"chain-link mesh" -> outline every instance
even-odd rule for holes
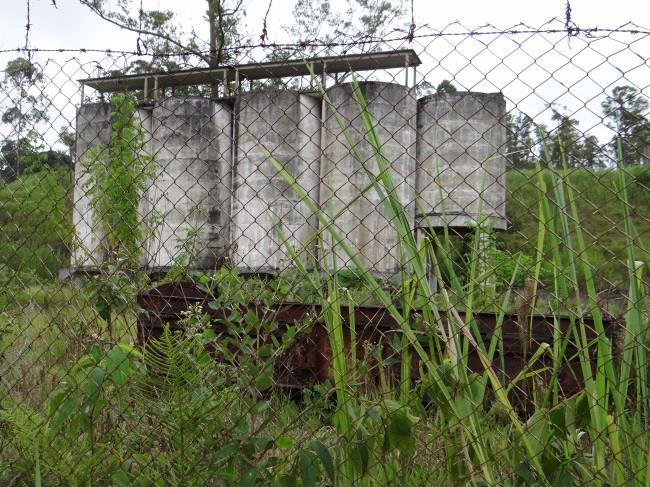
[[[227,66],[207,69],[190,55],[148,57],[124,52],[5,51],[1,53],[0,112],[0,478],[3,484],[237,485],[649,485],[650,442],[648,254],[650,194],[649,32],[632,24],[611,30],[569,30],[556,20],[537,29],[526,27],[469,29],[455,23],[439,32],[423,27],[407,38],[231,48]],[[142,60],[161,66],[160,59],[173,59],[180,72],[141,72]]]

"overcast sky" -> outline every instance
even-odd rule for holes
[[[75,0],[56,0],[57,8],[52,7],[52,0],[31,0],[31,47],[72,48],[95,48],[134,49],[134,37],[102,21]],[[471,27],[489,23],[505,28],[521,21],[534,26],[554,17],[560,17],[564,15],[565,0],[528,1],[524,0],[469,0],[453,1],[415,0],[414,4],[417,24],[428,24],[438,29],[457,19]],[[585,27],[614,27],[631,20],[641,25],[650,26],[650,7],[645,0],[572,0],[573,20],[579,25]],[[0,49],[8,49],[22,46],[24,42],[27,0],[2,0],[3,13],[0,17]],[[203,27],[202,17],[205,11],[205,0],[143,0],[144,9],[161,8],[174,10],[185,24]],[[292,0],[274,0],[269,15],[270,33],[278,33],[287,21],[293,4]],[[261,31],[261,21],[269,0],[245,0],[246,20],[253,32]]]
[[[549,36],[488,37],[465,39],[450,37],[426,40],[427,47],[413,45],[424,62],[418,73],[434,84],[445,78],[453,79],[460,88],[486,92],[503,91],[510,109],[515,107],[545,124],[550,122],[549,102],[566,106],[569,112],[580,121],[580,129],[599,137],[603,143],[612,137],[602,122],[600,104],[615,85],[632,84],[650,98],[650,37],[628,35],[600,40],[581,38],[568,40],[564,35]],[[31,18],[30,47],[42,48],[135,50],[135,35],[121,30],[101,20],[76,0],[56,0],[57,8],[52,5],[52,0],[30,0]],[[469,29],[489,23],[504,29],[521,22],[536,28],[552,18],[564,16],[565,0],[530,1],[522,0],[476,0],[452,1],[414,0],[416,25],[440,29],[458,19]],[[643,0],[572,0],[573,21],[581,27],[613,28],[632,20],[643,27],[650,27],[650,6]],[[77,64],[66,62],[73,54],[40,54],[38,60],[52,60],[51,71],[65,77],[49,84],[47,93],[62,113],[59,119],[52,121],[53,131],[64,125],[74,126],[74,103],[78,102],[77,80],[87,76],[78,66],[98,57],[80,56]],[[27,0],[0,0],[5,8],[0,19],[0,50],[24,46]],[[144,9],[172,9],[186,29],[193,27],[206,38],[205,0],[143,0]],[[290,14],[294,1],[273,0],[268,20],[270,41],[287,42],[282,28],[291,20]],[[246,29],[257,40],[261,31],[261,23],[269,0],[244,0]],[[0,54],[0,69],[16,54]],[[631,49],[625,47],[634,40]],[[489,39],[489,50],[484,46]]]

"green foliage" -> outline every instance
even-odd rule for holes
[[[535,264],[533,257],[522,252],[518,252],[512,253],[493,247],[488,250],[486,259],[489,267],[494,270],[496,277],[496,282],[498,290],[504,290],[513,285],[517,288],[523,288],[527,280],[534,276]],[[542,271],[539,277],[541,283],[549,285],[552,279],[552,269],[550,264],[546,262],[542,264]],[[512,276],[515,275],[515,280],[511,283]]]
[[[628,280],[625,258],[626,235],[622,225],[623,211],[621,205],[616,203],[615,183],[618,177],[618,170],[595,171],[583,168],[557,172],[559,177],[574,190],[579,218],[579,223],[585,231],[586,251],[593,269],[598,289],[604,289],[614,286],[620,289],[626,289]],[[531,257],[535,255],[535,245],[538,220],[536,172],[532,171],[508,171],[507,176],[507,193],[506,208],[509,225],[508,231],[496,234],[498,247],[513,256],[520,252]],[[650,170],[642,167],[632,167],[626,169],[631,215],[640,237],[636,242],[643,242],[650,234],[650,226],[642,209],[650,207]],[[646,249],[637,248],[637,258],[647,262],[650,257]],[[551,184],[549,172],[543,174],[549,188]],[[550,262],[550,253],[546,253],[546,262]],[[549,191],[548,197],[554,199]]]
[[[272,278],[261,278],[244,276],[235,269],[223,267],[212,276],[204,275],[199,277],[198,282],[199,288],[212,294],[215,307],[225,307],[254,304],[268,306],[278,302],[295,302],[314,303],[318,301],[320,293],[316,290],[297,272],[288,271]],[[314,278],[318,277],[315,273]]]
[[[59,269],[67,267],[73,232],[71,217],[71,207],[73,178],[70,170],[62,169],[47,169],[31,175],[23,177],[9,184],[0,183],[0,278],[1,294],[9,289],[5,287],[10,284],[13,288],[27,286],[40,280],[48,280],[56,277]]]
[[[46,169],[64,167],[62,168],[72,169],[72,160],[69,155],[59,151],[51,150],[43,150],[37,139],[35,132],[31,132],[18,140],[12,140],[8,139],[0,144],[0,180],[7,182],[15,181],[20,174],[25,175],[33,174]]]
[[[243,14],[242,3],[236,0],[207,0],[206,17],[210,40],[206,43],[197,34],[194,26],[188,31],[184,30],[172,10],[148,9],[131,0],[121,0],[115,3],[104,0],[80,0],[80,2],[101,18],[123,29],[139,33],[138,48],[151,55],[151,61],[140,59],[133,62],[125,69],[126,73],[137,73],[157,71],[171,71],[181,69],[184,63],[194,57],[194,67],[197,59],[209,66],[214,66],[226,63],[230,55],[227,48],[232,45],[245,43],[240,31]],[[202,89],[181,88],[179,92],[197,94]],[[177,58],[168,55],[178,54]]]
[[[457,89],[451,81],[445,79],[439,83],[436,89],[436,93],[438,94],[451,93],[449,94],[457,93]]]
[[[37,480],[42,476],[46,484],[64,481],[71,485],[84,485],[90,483],[107,481],[120,470],[119,459],[111,453],[111,444],[117,431],[111,430],[109,426],[115,421],[126,404],[121,398],[125,386],[138,367],[138,360],[142,358],[141,354],[127,344],[119,344],[107,349],[94,345],[74,365],[49,398],[43,412],[37,412],[24,404],[5,399],[0,417],[5,426],[5,442],[17,455],[13,471],[17,478],[29,479],[33,473]]]
[[[136,100],[129,94],[115,94],[111,100],[112,109],[111,116],[111,138],[108,146],[98,145],[93,147],[85,162],[90,176],[84,188],[91,197],[91,203],[100,221],[106,240],[108,260],[113,262],[124,261],[124,267],[132,269],[137,267],[142,248],[143,231],[139,221],[138,206],[141,198],[153,174],[152,158],[144,153],[144,135],[141,125],[136,116]]]
[[[26,58],[19,57],[8,62],[4,71],[3,88],[9,92],[16,92],[18,103],[10,106],[2,112],[1,122],[16,125],[23,125],[17,131],[21,137],[22,130],[31,130],[34,124],[47,119],[45,108],[45,98],[38,86],[43,80],[43,75],[39,67]]]
[[[43,158],[36,155],[42,151],[41,143],[42,139],[38,129],[39,123],[48,120],[47,109],[48,102],[42,85],[43,75],[39,67],[28,59],[20,57],[7,62],[4,72],[4,78],[0,84],[7,99],[13,102],[4,108],[0,113],[0,121],[10,125],[13,139],[7,138],[0,146],[0,177],[6,181],[12,181],[24,173],[26,168],[32,172],[41,168]]]
[[[611,93],[601,105],[605,116],[608,120],[607,125],[616,132],[611,144],[613,154],[617,154],[616,140],[620,137],[621,145],[621,156],[628,166],[641,163],[650,164],[647,154],[644,158],[644,152],[650,142],[650,122],[647,117],[649,102],[636,88],[627,85],[614,87]]]
[[[405,9],[401,3],[384,0],[347,0],[339,6],[324,0],[297,0],[293,10],[294,23],[287,29],[295,42],[308,42],[318,39],[322,41],[333,40],[342,33],[354,39],[363,37],[374,38],[384,35],[404,18]]]
[[[90,176],[83,187],[91,197],[91,204],[99,220],[104,234],[107,259],[100,267],[98,275],[92,278],[87,289],[94,298],[96,310],[101,318],[105,320],[109,337],[113,338],[113,320],[115,314],[122,314],[134,305],[137,291],[147,279],[140,270],[140,261],[145,235],[139,212],[139,204],[154,174],[153,158],[144,152],[145,140],[141,124],[136,115],[136,99],[130,94],[115,94],[111,100],[111,137],[108,145],[99,144],[91,148],[84,162]]]
[[[550,160],[544,161],[555,168],[570,167],[600,167],[604,165],[599,149],[598,139],[593,136],[588,136],[578,129],[579,121],[571,118],[570,114],[564,113],[552,106],[552,121],[556,122],[556,127],[549,133],[540,134],[541,143],[548,145]],[[541,132],[545,130],[540,127]]]
[[[511,167],[515,169],[532,169],[541,156],[543,145],[547,150],[547,160],[544,160],[543,165],[559,168],[563,167],[563,157],[568,167],[575,167],[598,168],[605,167],[608,161],[606,152],[600,143],[597,137],[583,133],[578,127],[580,122],[565,112],[566,108],[561,111],[553,105],[549,105],[552,113],[551,120],[556,124],[552,129],[542,124],[535,124],[531,117],[524,113],[512,112],[506,115],[507,144],[506,153]]]
[[[535,140],[534,128],[535,124],[531,117],[524,113],[516,113],[510,112],[506,115],[507,145],[507,158],[512,168],[517,169],[523,169],[530,168],[534,166],[536,156],[535,152],[537,144]]]

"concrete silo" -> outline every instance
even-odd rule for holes
[[[147,267],[151,260],[151,255],[149,247],[149,236],[151,232],[150,221],[151,211],[151,206],[148,189],[141,196],[138,208],[138,213],[142,235],[140,263],[143,267]],[[143,106],[136,109],[134,116],[136,123],[141,127],[143,138],[142,156],[148,157],[147,170],[151,170],[156,164],[151,155],[153,135],[153,115],[151,106]],[[144,188],[149,188],[152,181],[148,181]]]
[[[237,100],[238,138],[234,174],[232,220],[232,263],[243,272],[274,272],[292,266],[292,260],[286,246],[291,246],[305,265],[310,268],[315,259],[315,241],[312,237],[317,229],[316,219],[289,184],[277,171],[269,159],[269,153],[290,174],[312,199],[318,201],[320,161],[320,127],[321,103],[319,99],[292,91],[277,91],[251,92],[239,95]]]
[[[101,217],[97,215],[92,203],[92,189],[89,185],[92,176],[88,166],[92,161],[108,164],[112,129],[111,120],[112,107],[110,103],[101,102],[83,105],[78,109],[77,118],[75,178],[73,221],[77,238],[77,245],[73,252],[71,266],[76,270],[92,270],[106,260],[108,248]],[[148,156],[151,136],[151,110],[145,107],[138,107],[133,115],[135,124],[142,130],[144,146],[141,155]],[[138,206],[138,213],[143,237],[147,234],[146,215],[150,210],[146,194],[142,194]],[[148,261],[147,244],[144,240],[141,242],[142,252],[140,263],[145,266]]]
[[[504,230],[506,226],[505,203],[506,192],[505,179],[506,164],[504,155],[506,146],[505,101],[501,93],[456,92],[429,95],[418,100],[417,191],[420,205],[417,224],[420,228],[442,228],[446,226],[461,229],[475,226],[480,223],[487,228]]]
[[[220,264],[227,256],[228,224],[230,216],[230,197],[232,138],[232,108],[226,103],[198,97],[170,97],[155,102],[153,110],[151,150],[156,164],[156,174],[149,191],[149,239],[150,267],[152,271],[163,270],[177,263],[200,269],[212,268]]]
[[[380,173],[377,162],[363,125],[360,108],[353,95],[353,84],[340,84],[327,89],[327,95],[343,122],[362,161],[355,157],[335,116],[332,107],[328,106],[324,122],[321,197],[321,209],[331,218],[335,218],[335,228],[351,248],[355,250],[361,262],[378,275],[391,276],[400,271],[400,259],[398,245],[398,232],[386,209],[386,203],[374,188],[367,189],[371,181],[367,171],[376,176]],[[416,153],[416,101],[407,87],[398,84],[379,82],[360,82],[360,89],[375,124],[375,129],[382,147],[383,154],[392,169],[391,175],[396,188],[396,195],[405,207],[411,221],[414,215]],[[323,266],[327,269],[332,269],[333,257],[330,237],[325,233],[326,244],[323,253]],[[335,252],[337,268],[349,267],[349,256],[339,247]]]
[[[87,165],[93,160],[107,160],[111,131],[111,106],[106,101],[81,105],[77,110],[76,125],[75,160],[75,179],[73,213],[73,223],[75,231],[75,243],[71,258],[71,267],[76,270],[93,270],[105,260],[104,234],[100,218],[95,214],[88,185],[91,175]]]

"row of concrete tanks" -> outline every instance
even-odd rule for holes
[[[351,265],[345,245],[352,249],[359,261],[380,275],[393,275],[401,269],[398,234],[385,202],[388,195],[380,195],[371,183],[380,172],[380,163],[390,167],[394,195],[403,205],[414,230],[475,226],[478,222],[499,229],[505,229],[505,102],[502,95],[467,92],[435,94],[416,100],[412,90],[395,83],[365,82],[359,85],[370,115],[365,122],[351,84],[339,84],[327,89],[327,99],[287,90],[245,92],[230,100],[169,97],[137,110],[147,140],[143,150],[151,156],[156,172],[140,205],[143,247],[142,265],[152,271],[164,270],[180,260],[190,258],[190,268],[209,269],[228,263],[245,272],[277,272],[293,265],[292,249],[306,267],[341,268]],[[76,176],[74,218],[77,240],[71,263],[74,270],[94,269],[107,258],[100,217],[95,215],[88,192],[86,161],[90,150],[110,145],[110,105],[106,103],[83,104],[77,113]],[[340,241],[336,242],[330,231],[317,232],[322,225],[308,205],[274,166],[279,163],[333,224]],[[367,126],[370,122],[381,146],[382,160],[377,158]]]

